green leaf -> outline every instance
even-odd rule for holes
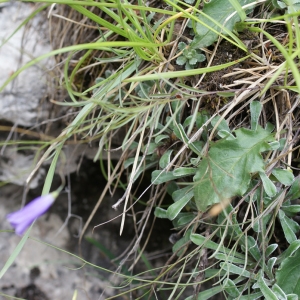
[[[177,57],[176,62],[176,64],[180,66],[184,65],[187,61],[187,59],[184,55],[180,55],[182,56]]]
[[[197,114],[196,121],[196,125],[198,129],[202,127],[208,120],[210,116],[208,112],[205,110],[202,111]]]
[[[279,141],[279,146],[278,150],[282,151],[284,149],[286,145],[287,139],[285,138],[281,138]]]
[[[160,170],[156,170],[152,172],[151,181],[154,184],[159,184],[167,182],[175,179],[179,177],[173,175],[173,172],[168,172]]]
[[[239,296],[240,294],[240,293],[235,284],[231,279],[226,279],[224,284],[223,282],[223,286],[225,292],[226,291],[230,296],[235,298]]]
[[[282,210],[286,213],[289,213],[294,215],[300,212],[300,205],[290,205],[288,206],[282,206],[281,209]]]
[[[180,189],[178,189],[171,194],[173,195],[171,195],[174,202],[177,202],[178,201],[188,193],[191,191],[191,187],[187,186],[187,187]]]
[[[191,234],[190,238],[193,243],[199,246],[202,246],[209,249],[214,250],[219,250],[219,252],[227,253],[232,255],[232,250],[214,242],[199,234]],[[242,254],[238,252],[236,252],[235,255],[235,257],[243,259],[245,262],[245,256]]]
[[[231,132],[231,131],[227,123],[222,117],[222,120],[220,116],[218,116],[214,117],[211,121],[211,124],[214,128],[219,121],[221,119],[220,123],[218,124],[217,129],[218,131],[222,130],[224,131]]]
[[[274,141],[274,142],[269,143],[269,145],[272,151],[273,150],[278,150],[280,146],[280,143],[278,141]]]
[[[231,139],[225,138],[212,144],[207,156],[203,158],[199,165],[197,173],[194,177],[195,187],[195,199],[198,209],[203,212],[207,210],[207,208],[213,204],[218,203],[223,199],[227,199],[236,196],[241,196],[247,191],[250,181],[252,173],[260,172],[264,172],[265,163],[260,153],[269,149],[268,142],[273,140],[273,136],[259,125],[256,131],[242,128],[235,131],[236,139]]]
[[[191,175],[194,175],[196,173],[196,169],[195,168],[185,167],[180,167],[178,168],[173,171],[173,175],[177,177],[183,177]]]
[[[296,177],[295,180],[286,196],[286,198],[290,200],[294,200],[300,198],[300,177]]]
[[[287,11],[289,14],[297,12],[300,10],[300,1],[298,0],[286,0],[284,1],[287,9]],[[282,1],[277,1],[280,2]]]
[[[194,213],[190,213],[186,212],[188,213],[183,213],[183,215],[178,218],[176,222],[176,226],[174,227],[180,227],[190,223],[195,217],[195,214]]]
[[[189,142],[189,139],[186,133],[182,124],[176,124],[174,127],[174,133],[176,137],[185,143],[188,144],[189,148],[190,149],[195,153],[199,155],[200,155],[201,151],[201,150],[197,148],[194,144]]]
[[[232,139],[232,140],[236,138],[231,134],[231,132],[223,130],[219,130],[218,133],[218,135],[222,138],[226,138],[227,140]]]
[[[183,247],[183,246],[188,244],[190,240],[190,236],[192,231],[192,229],[188,229],[190,230],[187,230],[184,236],[173,245],[172,250],[174,254],[179,248]],[[184,249],[180,250],[177,254],[179,255],[177,256],[180,256],[183,250]]]
[[[194,68],[194,67],[187,62],[186,62],[185,66],[185,70],[190,70]]]
[[[282,1],[276,0],[272,0],[272,4],[275,8],[280,9],[286,8],[286,6]]]
[[[167,216],[167,212],[166,210],[159,207],[156,207],[154,213],[155,217],[160,218],[168,218]]]
[[[293,256],[288,257],[284,260],[283,261],[280,266],[276,273],[276,282],[279,287],[287,294],[291,294],[292,293],[296,294],[300,297],[300,271],[299,273],[300,267],[300,249],[298,249],[294,254]]]
[[[278,244],[270,244],[267,248],[265,252],[265,256],[268,257],[278,248]]]
[[[170,162],[172,152],[174,151],[172,150],[167,150],[162,156],[159,161],[159,164],[160,168],[164,169]]]
[[[195,65],[197,62],[197,58],[194,57],[189,59],[189,64],[191,65]]]
[[[175,181],[172,181],[167,184],[167,187],[166,190],[167,188],[167,192],[171,197],[172,195],[175,191],[179,190],[179,188]]]
[[[219,260],[223,261],[227,261],[231,263],[233,263],[239,265],[243,265],[245,264],[245,260],[240,258],[238,258],[234,256],[222,253],[218,252],[220,253],[217,253],[214,257]]]
[[[179,42],[178,45],[178,49],[182,51],[187,47],[187,44],[183,42]]]
[[[272,174],[278,179],[278,181],[287,186],[291,186],[295,179],[293,173],[285,169],[282,169],[276,168],[272,170]]]
[[[273,268],[276,262],[277,262],[277,258],[276,257],[272,257],[268,260],[267,265],[267,266],[270,272],[272,273]]]
[[[299,299],[298,295],[294,294],[288,294],[287,296],[287,300],[298,300]]]
[[[251,122],[251,129],[255,131],[257,129],[258,123],[259,118],[262,110],[262,105],[261,103],[257,101],[254,101],[250,103]]]
[[[269,197],[274,197],[276,195],[277,191],[276,187],[272,181],[268,178],[264,172],[259,172],[260,177],[262,181],[264,189],[266,193]]]
[[[167,212],[167,217],[171,220],[175,219],[175,218],[192,198],[194,195],[194,191],[192,190],[186,194],[179,200],[174,203],[168,207]]]
[[[196,50],[195,49],[187,48],[183,50],[183,55],[188,59],[194,58],[193,57],[194,55]]]
[[[270,219],[272,217],[271,214],[267,214],[262,217],[262,220],[257,220],[253,225],[253,230],[256,232],[260,232],[264,230]],[[263,228],[260,227],[263,226]]]
[[[169,139],[169,136],[164,134],[160,135],[159,135],[155,137],[155,144],[157,144],[163,140],[165,139]]]
[[[200,53],[197,52],[195,56],[195,58],[196,58],[198,62],[202,62],[206,60],[206,56],[204,54]]]
[[[280,209],[278,214],[280,222],[284,232],[285,237],[288,243],[290,244],[298,239],[295,234],[297,232],[298,232],[300,227],[299,224],[294,221],[286,216],[284,212]]]
[[[268,286],[264,278],[263,277],[262,272],[260,272],[259,277],[257,283],[259,287],[265,298],[265,299],[272,300],[278,300],[277,296],[276,295]]]
[[[264,295],[260,292],[257,292],[249,295],[243,296],[241,296],[237,299],[242,300],[251,300],[262,299],[260,298]]]
[[[261,253],[258,247],[256,240],[251,236],[246,236],[248,237],[242,236],[240,240],[240,243],[245,250],[244,249],[245,254],[249,252],[254,259],[258,262],[261,261]]]
[[[227,262],[224,262],[220,263],[220,268],[230,273],[230,274],[234,274],[245,277],[249,278],[251,277],[251,273],[243,268],[237,266],[233,264]]]
[[[184,129],[191,124],[191,120],[192,122],[194,118],[191,114],[191,116],[188,116],[185,120],[183,124],[183,127]]]
[[[223,288],[220,284],[219,286],[213,287],[209,289],[203,291],[199,293],[196,299],[199,300],[205,300],[210,299],[215,295],[222,292],[223,290]],[[195,300],[195,296],[193,295],[185,299],[186,300]],[[247,298],[247,300],[251,300],[249,299]],[[254,300],[256,298],[252,299]]]
[[[277,257],[277,261],[278,263],[282,263],[285,259],[293,255],[300,247],[300,240],[295,240],[297,241],[292,242],[288,248],[281,254]]]
[[[221,97],[228,98],[235,96],[235,93],[233,92],[222,91],[218,91],[217,94],[217,95]]]
[[[144,98],[150,97],[149,96],[150,92],[155,83],[153,80],[149,80],[151,81],[146,81],[138,84],[136,88],[135,89],[139,97]]]
[[[218,37],[218,33],[226,34],[226,31],[224,31],[224,27],[228,30],[232,32],[235,24],[241,20],[238,14],[231,16],[236,10],[228,1],[220,0],[212,0],[208,3],[204,1],[204,7],[202,11],[202,14],[198,16],[201,23],[197,22],[196,27],[196,31],[197,35],[191,44],[191,47],[196,48],[201,48],[209,46],[216,41]],[[249,3],[254,2],[251,0],[238,0],[238,3],[242,6]],[[231,17],[228,21],[229,15]],[[210,18],[206,17],[209,16]]]
[[[273,292],[274,292],[278,299],[279,300],[287,300],[287,297],[283,290],[276,284],[274,284],[272,288]]]
[[[150,143],[148,148],[147,151],[147,155],[153,154],[157,148],[157,144],[155,143]],[[143,153],[146,149],[145,147],[143,150]]]

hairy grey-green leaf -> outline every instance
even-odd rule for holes
[[[184,65],[186,63],[187,59],[185,56],[182,55],[180,56],[176,59],[176,64],[182,66],[180,65]]]
[[[260,272],[257,283],[258,283],[258,285],[265,298],[265,299],[272,300],[278,300],[277,296],[276,295],[268,286],[265,279],[264,280],[263,274],[264,273]]]

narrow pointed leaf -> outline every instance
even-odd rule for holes
[[[278,244],[270,244],[267,248],[265,252],[265,256],[268,257],[278,248]]]
[[[173,220],[181,211],[191,199],[193,197],[194,193],[194,191],[192,190],[185,195],[178,201],[169,206],[167,210],[167,217],[171,220]]]
[[[274,197],[276,195],[277,191],[276,186],[274,184],[267,176],[264,172],[259,172],[260,177],[262,181],[264,189],[266,193],[269,197]]]
[[[262,275],[263,274],[260,274],[257,282],[260,289],[263,294],[265,299],[272,300],[278,300],[277,296],[276,295],[268,286],[265,280]]]
[[[287,296],[281,288],[276,284],[274,284],[272,288],[273,292],[274,292],[278,299],[279,300],[287,300]]]
[[[282,210],[279,210],[278,216],[286,239],[289,244],[297,240],[296,234],[295,234],[299,229],[299,225],[294,221],[288,218]]]
[[[300,240],[295,240],[297,241],[292,242],[288,248],[281,254],[277,257],[278,264],[279,263],[281,263],[287,258],[294,255],[295,252],[299,250],[300,246]]]
[[[195,168],[183,167],[178,167],[180,168],[176,168],[173,172],[173,175],[177,177],[182,177],[186,176],[193,175],[195,174],[197,170]]]
[[[232,280],[229,279],[228,278],[223,286],[224,289],[230,296],[235,298],[239,296],[240,294],[240,293],[235,284]]]
[[[230,274],[234,274],[245,277],[249,278],[251,277],[251,273],[245,269],[237,266],[233,264],[226,262],[227,263],[224,262],[220,263],[221,270],[222,269],[230,273]]]
[[[261,103],[257,101],[254,101],[250,103],[251,122],[251,129],[255,131],[257,129],[258,123],[259,118],[262,110],[262,105]]]
[[[160,170],[156,170],[152,172],[151,181],[154,184],[159,184],[167,182],[178,178],[178,177],[173,175],[173,172],[168,172]]]

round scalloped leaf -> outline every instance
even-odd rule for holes
[[[187,47],[187,44],[183,42],[179,42],[178,45],[178,49],[182,51],[183,50]]]
[[[186,61],[185,68],[186,70],[190,70],[195,68],[187,62]]]
[[[189,59],[189,64],[191,65],[195,65],[197,63],[197,59],[196,58],[193,58]]]
[[[179,56],[176,60],[176,64],[182,66],[180,65],[184,65],[187,61],[187,58],[184,56],[183,55]]]
[[[195,56],[195,58],[196,58],[198,62],[202,62],[206,60],[206,56],[204,54],[200,53],[197,52]]]

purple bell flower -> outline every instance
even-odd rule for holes
[[[34,221],[45,213],[51,206],[54,202],[57,196],[58,196],[58,192],[53,192],[53,193],[38,197],[29,203],[21,209],[15,212],[11,213],[7,215],[7,220],[10,222],[11,226],[15,228],[15,232],[19,235],[22,235],[26,230]]]

